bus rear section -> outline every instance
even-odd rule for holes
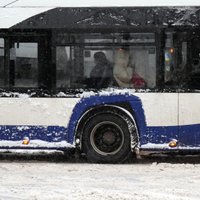
[[[200,119],[199,110],[200,70],[199,7],[115,7],[93,8],[84,7],[78,8],[63,7],[62,8],[47,9],[17,23],[9,27],[2,26],[0,32],[0,149],[44,149],[64,150],[68,148],[79,148],[91,162],[115,163],[124,161],[137,150],[154,151],[160,152],[193,150],[199,152],[200,144]]]

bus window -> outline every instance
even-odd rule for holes
[[[79,47],[69,46],[57,46],[56,49],[56,87],[59,88],[63,90],[72,88],[74,89],[83,87],[82,83],[83,75],[82,71],[83,71],[82,57],[82,53],[80,53],[81,49]]]
[[[187,42],[182,42],[181,47],[181,61],[180,66],[181,64],[181,69],[185,68],[183,67],[186,66],[187,62]]]
[[[100,52],[104,53],[105,61],[103,65],[107,64],[106,70],[103,70],[103,66],[99,72],[96,81],[99,84],[94,84],[101,88],[109,87],[132,88],[138,89],[139,88],[154,88],[156,85],[156,49],[154,45],[155,41],[155,33],[114,33],[111,34],[113,38],[112,43],[109,44],[109,39],[112,40],[107,36],[103,35],[99,35],[99,37],[105,37],[103,41],[97,45],[97,38],[89,41],[96,44],[93,46],[85,46],[84,51],[84,72],[85,76],[91,78],[91,74],[97,66],[102,64],[101,63],[97,64],[95,58],[96,53]],[[90,37],[89,33],[86,37]],[[122,55],[123,52],[127,55]],[[126,49],[126,54],[125,51],[122,51]],[[92,86],[91,82],[89,85]],[[93,83],[96,82],[92,80]],[[112,73],[109,71],[112,70]]]
[[[150,88],[154,88],[156,85],[156,51],[155,47],[137,46],[130,46],[125,54],[128,55],[122,55],[124,51],[122,47],[118,47],[112,46],[114,47],[99,46],[93,47],[95,46],[85,46],[84,57],[84,72],[85,78],[88,78],[88,87],[92,86],[98,88],[112,87],[112,86],[124,88],[146,88],[146,87]],[[99,55],[104,54],[102,57],[102,62],[98,62],[98,59],[95,59],[95,55]],[[94,75],[94,71],[96,71],[96,75]]]
[[[4,86],[4,39],[2,38],[0,38],[0,86]]]
[[[132,84],[134,84],[133,87],[138,88],[145,88],[143,87],[151,88],[155,88],[156,86],[156,50],[155,46],[146,46],[140,45],[142,46],[133,46],[130,48],[130,52],[131,64],[133,67],[133,71],[136,81]],[[131,80],[134,81],[134,78]]]
[[[102,47],[98,46],[86,46],[84,49],[84,77],[86,85],[86,87],[95,88],[105,88],[111,86],[112,78],[112,74],[113,68],[112,70],[113,62],[113,58],[114,52],[112,48],[103,46]]]
[[[179,70],[177,74],[181,89],[183,89],[187,84],[188,75],[187,77],[188,71],[188,63],[187,65],[188,61],[188,42],[186,41],[181,41],[180,46],[180,50],[179,52],[180,56],[178,58],[178,62]]]
[[[85,34],[84,39],[84,43],[112,43],[114,38],[113,35],[114,34],[103,34],[97,33],[94,33],[90,34]]]
[[[128,88],[156,88],[156,58],[155,35],[154,33],[113,33],[109,34],[97,33],[89,33],[87,34],[78,34],[66,35],[65,40],[63,39],[62,34],[57,34],[55,41],[57,41],[56,54],[56,87],[63,90],[73,88],[71,89],[92,88],[94,89],[111,87]],[[117,60],[118,53],[122,48],[128,46],[128,59],[127,66],[121,66],[121,61]],[[127,81],[125,84],[123,80],[119,80],[120,78],[124,79],[123,75]],[[70,45],[64,45],[64,43],[68,43]],[[120,59],[126,59],[125,57]]]
[[[186,66],[185,74],[184,74],[186,85],[187,83],[187,89],[195,89],[199,90],[200,88],[200,40],[198,36],[191,41],[191,62],[190,66],[188,63]]]
[[[173,37],[173,33],[166,33],[165,49],[164,52],[164,62],[165,66],[164,71],[164,77],[165,85],[175,86],[174,85],[176,81],[175,78],[175,71],[174,54],[174,50]]]
[[[70,85],[70,69],[71,71],[70,62],[70,58],[71,56],[70,51],[70,47],[65,46],[63,47],[56,47],[56,73],[57,87],[60,88],[65,87],[69,87]]]
[[[13,48],[10,49],[10,68],[11,72],[10,73],[11,81],[11,85],[14,87],[37,87],[38,85],[38,44],[36,43],[23,43],[15,42]]]

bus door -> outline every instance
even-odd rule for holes
[[[45,93],[50,85],[49,73],[50,69],[48,62],[49,58],[46,46],[47,42],[45,42],[46,38],[47,37],[26,35],[26,32],[22,35],[11,33],[13,34],[4,40],[0,39],[1,54],[3,55],[3,48],[6,47],[6,57],[5,61],[0,56],[1,63],[6,63],[5,68],[7,73],[4,74],[7,81],[2,81],[1,85],[6,82],[7,85],[2,86],[6,92],[1,93],[0,122],[1,131],[0,132],[0,147],[21,147],[24,138],[43,139],[48,139],[45,129],[49,124],[51,119],[55,124],[54,120],[47,117],[55,115],[56,108],[50,115],[48,108],[50,107],[48,103],[53,105],[52,107],[57,107],[49,100],[43,97],[49,93]],[[46,107],[46,113],[45,110],[45,105]]]
[[[179,68],[178,77],[180,90],[179,95],[179,134],[180,138],[179,143],[180,147],[184,148],[191,147],[200,147],[200,30],[198,31],[192,31],[189,33],[183,32],[178,35],[179,41],[177,44],[178,49],[177,64]]]
[[[16,88],[29,89],[31,88],[36,89],[40,88],[44,89],[49,89],[51,84],[50,79],[49,69],[50,51],[46,51],[49,47],[47,44],[45,34],[44,35],[32,36],[14,36],[10,37],[9,42],[10,47],[9,70],[9,84],[10,88]]]

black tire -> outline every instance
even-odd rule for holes
[[[89,119],[86,124],[83,132],[82,139],[83,151],[86,155],[88,161],[96,163],[120,163],[126,160],[130,156],[131,150],[131,138],[129,129],[130,123],[133,127],[133,123],[125,116],[120,116],[113,113],[100,113]]]

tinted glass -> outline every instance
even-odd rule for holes
[[[134,88],[138,89],[143,88],[152,88],[156,87],[156,49],[154,44],[155,40],[154,34],[150,33],[143,34],[131,34],[127,35],[117,34],[112,34],[108,35],[102,34],[89,34],[83,38],[79,38],[81,44],[61,46],[56,46],[56,66],[57,88],[61,88],[65,89],[70,88],[97,88],[95,89],[112,87],[127,88]]]
[[[200,39],[197,35],[197,38],[194,38],[191,43],[191,51],[192,49],[191,58],[191,64],[186,66],[187,67],[185,73],[187,73],[186,80],[187,85],[188,89],[195,89],[200,90]]]
[[[2,38],[0,38],[0,86],[4,86],[4,39]]]
[[[38,44],[36,43],[23,43],[19,42],[21,43],[14,43],[14,47],[10,49],[10,59],[11,79],[11,84],[15,87],[37,87],[38,85]]]

